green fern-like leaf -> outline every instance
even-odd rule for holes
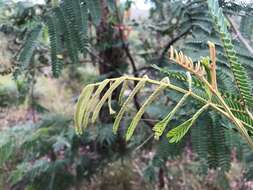
[[[146,82],[145,80],[141,81],[140,81],[133,90],[130,94],[126,100],[123,104],[119,112],[116,117],[113,127],[113,132],[116,133],[118,131],[119,125],[125,111],[126,111],[128,104],[132,101],[134,97],[138,92],[139,91],[143,88]]]
[[[128,82],[129,81],[125,80],[122,85],[118,100],[119,105],[122,105],[123,101],[123,97],[126,90],[128,86]]]
[[[69,29],[71,32],[72,40],[74,40],[75,44],[81,52],[84,52],[86,46],[86,39],[88,23],[87,10],[88,12],[86,2],[82,2],[82,5],[80,1],[81,0],[64,0],[63,4],[62,5],[65,15],[66,20],[67,18],[67,22],[70,27]]]
[[[244,102],[246,106],[252,106],[253,104],[253,99],[251,93],[251,89],[248,77],[244,67],[240,63],[236,54],[236,52],[232,43],[232,39],[230,34],[228,31],[228,22],[222,12],[222,8],[219,8],[218,1],[216,0],[208,0],[208,6],[211,14],[214,20],[215,25],[217,30],[220,34],[226,56],[230,64],[230,67],[234,75],[238,89],[239,89],[241,97]]]
[[[80,41],[78,37],[78,33],[79,34],[77,22],[78,22],[75,16],[75,11],[72,3],[75,1],[69,0],[64,0],[64,1],[61,5],[62,12],[63,14],[63,18],[65,21],[67,27],[69,28],[65,29],[69,31],[67,38],[68,37],[70,37],[72,45],[73,50],[72,51],[77,55],[71,55],[72,53],[70,50],[69,53],[70,57],[73,57],[76,56],[75,60],[72,58],[72,62],[75,63],[77,63],[78,59],[78,52],[80,48]],[[69,43],[69,40],[66,42]],[[76,62],[73,62],[74,61]]]
[[[40,25],[35,26],[30,32],[27,37],[24,45],[23,46],[18,58],[18,61],[20,65],[21,70],[22,69],[26,69],[29,65],[34,54],[35,49],[38,42],[38,40],[41,34],[42,28],[43,26],[39,24]]]
[[[159,122],[153,127],[153,131],[155,132],[155,138],[158,139],[162,135],[168,124],[171,120],[175,114],[182,105],[186,100],[189,95],[190,94],[185,94],[182,98],[169,114],[163,119]]]
[[[85,129],[87,127],[89,120],[89,118],[92,112],[94,112],[94,107],[96,107],[99,101],[99,97],[101,94],[101,93],[108,84],[111,81],[107,80],[104,80],[101,85],[97,88],[94,94],[91,98],[87,104],[87,109],[84,115],[83,114],[82,127]]]
[[[252,131],[253,127],[253,121],[250,117],[246,110],[245,109],[243,105],[243,102],[239,96],[228,94],[230,93],[223,93],[222,95],[226,103],[229,107],[230,109],[237,119],[239,119],[245,126],[248,130]],[[214,96],[213,98],[213,102],[219,105],[220,105],[220,103]]]
[[[245,127],[252,128],[249,130],[252,130],[253,125],[253,121],[245,110],[244,107],[243,107],[241,102],[237,101],[234,99],[228,96],[225,99],[225,101],[229,106],[231,109],[231,110],[236,117],[245,123],[249,125]]]
[[[51,56],[52,68],[53,76],[55,77],[59,77],[61,71],[62,63],[61,46],[61,42],[59,33],[61,32],[57,29],[59,29],[57,26],[56,19],[53,18],[49,16],[47,18],[46,16],[46,21],[48,28],[49,36],[50,40]]]
[[[184,122],[184,123],[180,125],[168,132],[167,137],[170,138],[170,143],[176,143],[180,141],[185,135],[188,131],[192,125],[193,123],[193,119],[190,119]]]
[[[128,141],[132,136],[136,127],[140,120],[146,109],[157,97],[161,91],[163,91],[166,87],[165,85],[161,84],[149,97],[143,104],[133,119],[129,127],[128,128],[126,136],[126,140]]]
[[[176,143],[180,141],[183,138],[190,128],[201,114],[209,107],[209,104],[206,104],[194,114],[194,116],[180,125],[173,129],[168,132],[167,137],[170,138],[170,143]]]
[[[206,173],[208,168],[207,162],[208,156],[208,148],[209,140],[208,133],[209,135],[208,127],[209,127],[206,120],[206,115],[204,115],[203,118],[198,121],[194,127],[192,127],[191,132],[191,140],[193,148],[193,151],[196,152],[201,163],[202,163],[200,169],[201,172]]]
[[[158,67],[157,65],[152,65],[153,68],[159,71],[169,77],[169,78],[173,78],[183,82],[187,82],[188,84],[187,80],[187,77],[185,73],[180,71],[176,71],[170,70],[165,67],[165,68]],[[192,81],[193,86],[197,87],[197,88],[201,87],[202,89],[203,85],[203,81],[202,83],[198,78],[194,77],[193,76]]]
[[[70,58],[73,63],[77,63],[78,57],[78,52],[75,45],[73,37],[73,33],[72,35],[71,32],[69,24],[68,24],[66,19],[63,13],[64,11],[59,7],[55,7],[53,11],[55,15],[58,20],[59,27],[61,30],[64,36],[64,40],[66,41],[66,45],[68,52]]]
[[[227,171],[230,169],[231,159],[231,153],[228,145],[226,141],[225,131],[226,129],[222,126],[220,125],[219,120],[220,119],[218,115],[212,112],[210,112],[211,124],[210,129],[209,150],[209,163],[211,168],[215,168],[220,167],[222,171]]]
[[[79,21],[79,33],[81,45],[81,51],[84,53],[86,53],[85,48],[88,44],[87,40],[88,36],[88,8],[87,3],[86,1],[82,2],[81,0],[80,4],[81,2],[80,10],[78,11],[80,11],[78,15],[78,18],[82,21]]]
[[[145,83],[150,83],[158,86],[157,88],[149,97],[143,104],[133,119],[127,132],[127,140],[129,140],[133,133],[143,114],[147,108],[154,100],[159,94],[162,91],[167,88],[169,84],[167,78],[161,81],[155,81],[150,79],[146,77],[142,78],[120,77],[113,79],[107,79],[99,83],[94,84],[84,88],[80,97],[78,101],[75,113],[75,125],[77,133],[81,133],[83,128],[87,128],[86,127],[88,123],[90,114],[93,112],[91,119],[93,123],[96,120],[102,107],[105,103],[111,96],[113,92],[123,84],[128,84],[124,81],[135,79],[139,82],[133,90],[125,101],[121,108],[121,109],[117,115],[114,125],[113,130],[115,134],[118,129],[119,125],[123,115],[126,110],[129,103],[134,97],[138,91],[144,87]],[[105,93],[101,97],[101,93],[108,84],[111,84]],[[94,86],[96,90],[91,95],[92,90],[86,90],[90,86]]]

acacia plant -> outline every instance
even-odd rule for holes
[[[135,95],[145,88],[145,85],[151,85],[156,87],[148,98],[144,102],[141,107],[135,115],[127,129],[126,136],[127,142],[131,138],[138,124],[144,113],[152,102],[159,97],[160,93],[165,90],[173,90],[183,95],[181,99],[173,109],[159,122],[153,127],[154,135],[157,140],[164,132],[169,123],[175,115],[180,109],[183,103],[190,103],[189,98],[191,97],[201,104],[201,108],[191,117],[180,125],[170,130],[167,134],[167,136],[172,144],[178,142],[182,139],[202,113],[214,111],[226,117],[235,127],[234,129],[244,138],[253,150],[253,142],[250,136],[252,134],[253,124],[252,107],[253,101],[249,79],[243,66],[239,61],[233,45],[231,36],[228,30],[228,22],[224,15],[216,0],[208,0],[208,7],[213,20],[214,25],[217,31],[220,35],[227,61],[230,65],[230,69],[233,74],[238,92],[238,94],[233,96],[226,92],[221,91],[217,83],[216,68],[216,52],[215,45],[211,42],[207,42],[209,49],[210,55],[206,57],[201,57],[197,62],[193,62],[191,58],[176,50],[172,46],[170,49],[169,58],[173,63],[178,65],[187,71],[188,90],[182,87],[171,83],[168,76],[160,81],[151,79],[146,76],[142,78],[137,77],[125,76],[117,78],[107,79],[99,83],[87,85],[83,90],[78,101],[74,118],[77,133],[81,134],[83,130],[87,127],[90,117],[93,124],[95,122],[103,105],[108,101],[110,113],[114,113],[111,103],[111,97],[113,92],[118,88],[122,87],[119,97],[119,104],[121,107],[115,119],[113,129],[113,133],[117,132],[124,114]],[[123,98],[130,82],[138,83],[123,103]],[[109,87],[103,95],[102,92],[109,84]],[[192,87],[198,85],[198,90]]]

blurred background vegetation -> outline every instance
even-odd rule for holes
[[[146,1],[148,9],[142,9],[136,6],[137,1],[97,0],[47,0],[38,5],[38,1],[10,1],[0,0],[0,189],[7,190],[87,190],[113,190],[162,189],[189,190],[194,189],[220,190],[227,189],[242,190],[253,189],[253,154],[241,139],[227,120],[214,114],[206,114],[195,124],[190,133],[179,144],[170,144],[165,136],[156,142],[152,135],[152,126],[166,114],[180,97],[177,93],[165,92],[147,111],[143,116],[138,131],[130,143],[126,143],[122,134],[114,135],[112,131],[113,116],[109,115],[108,108],[104,107],[97,123],[88,128],[82,136],[76,136],[73,125],[73,114],[78,96],[85,84],[123,75],[143,76],[147,75],[151,78],[160,79],[167,75],[177,84],[184,86],[186,82],[180,79],[181,69],[168,63],[167,50],[172,45],[183,51],[196,61],[199,57],[208,55],[207,40],[214,42],[217,48],[219,87],[233,94],[237,93],[232,75],[222,49],[221,42],[210,17],[205,0],[152,0]],[[219,0],[230,26],[230,31],[240,60],[247,70],[252,84],[253,74],[253,4],[246,1],[239,2]],[[194,103],[185,105],[183,110],[172,120],[173,124],[181,123],[187,116],[195,112],[200,105]],[[133,113],[142,103],[142,96],[137,96],[122,124],[123,131],[129,123]],[[117,109],[116,93],[112,99],[113,108]],[[158,71],[151,65],[156,65],[163,68],[163,72]],[[142,94],[149,93],[150,89],[144,88]]]

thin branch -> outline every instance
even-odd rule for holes
[[[92,50],[89,48],[86,49],[87,51],[90,55],[92,59],[92,60],[96,59],[100,62],[104,61],[95,53],[94,54],[95,50]],[[94,63],[93,65],[95,65]]]
[[[122,46],[129,60],[133,70],[133,73],[134,77],[139,77],[137,68],[134,60],[130,52],[128,44],[127,45],[124,39],[123,31],[119,29],[120,38],[122,43]],[[150,127],[153,127],[154,125],[154,123],[149,120],[150,117],[146,112],[142,115],[142,119],[143,118],[145,123]],[[135,97],[134,95],[134,102],[135,106],[138,110],[142,107],[141,106],[138,100],[138,95],[137,93]],[[115,11],[119,25],[121,22],[121,21],[118,8],[116,3],[114,0],[115,6]],[[137,82],[135,81],[134,81],[136,86]]]
[[[139,150],[145,145],[153,138],[154,134],[152,134],[144,141],[143,142],[143,143],[139,145],[139,146],[134,149],[134,153],[135,152]]]
[[[180,39],[184,36],[188,34],[192,28],[193,27],[189,27],[188,29],[183,32],[172,39],[168,42],[163,51],[159,59],[160,61],[158,62],[161,62],[166,55],[170,47]]]
[[[177,91],[179,93],[185,94],[189,92],[189,91],[182,88],[174,85],[170,83],[166,83],[164,82],[158,81],[151,79],[146,79],[147,82],[151,84],[158,85],[162,85],[160,84],[167,86],[167,88]],[[191,92],[190,96],[197,100],[205,104],[208,103],[208,100],[205,99],[192,92]],[[223,110],[219,107],[219,105],[211,103],[210,106],[224,115],[230,119],[229,115]],[[142,78],[133,77],[129,76],[122,76],[126,79],[125,80],[135,81],[139,82],[138,81],[142,80]],[[111,78],[110,81],[114,81],[118,79],[119,78]],[[99,85],[102,83],[100,82],[96,83],[92,85]]]
[[[156,70],[151,66],[143,66],[145,67],[138,68],[137,74],[138,73],[139,73],[143,71]],[[133,72],[133,74],[134,74],[134,73]]]
[[[125,43],[123,31],[120,29],[119,28],[120,41],[121,39],[123,49],[125,50],[126,55],[128,58],[132,67],[134,74],[135,77],[138,77],[137,68],[133,58],[130,52],[128,45]],[[116,9],[115,10],[116,15],[118,22],[119,25],[121,23],[121,21],[118,8],[116,2],[114,1]]]
[[[228,16],[226,17],[230,24],[232,29],[235,33],[238,38],[243,44],[252,55],[253,55],[253,49],[249,44],[247,40],[243,37],[241,33],[238,29],[235,22],[230,18]]]

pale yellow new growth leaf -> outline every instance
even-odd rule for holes
[[[103,81],[102,82],[98,87],[93,96],[91,101],[92,101],[93,104],[92,104],[94,108],[96,106],[99,100],[99,97],[101,93],[108,84],[110,81],[109,79],[106,79]]]
[[[139,82],[138,83],[136,86],[130,94],[122,106],[119,112],[120,113],[118,113],[113,126],[113,132],[116,134],[119,127],[120,122],[123,116],[123,115],[125,112],[129,103],[131,102],[134,97],[138,92],[141,89],[145,86],[146,80],[147,79],[144,79]]]
[[[122,105],[123,101],[123,97],[125,92],[127,89],[128,85],[128,81],[126,79],[123,83],[122,87],[120,92],[118,101],[119,105]]]
[[[111,94],[108,99],[108,100],[109,114],[112,115],[116,113],[114,109],[113,111],[112,104],[112,94]],[[110,82],[110,87],[112,83],[113,82]]]
[[[94,94],[90,100],[88,106],[88,108],[87,108],[82,121],[82,127],[85,129],[87,127],[90,115],[90,114],[95,106],[97,105],[99,98],[100,95],[103,90],[110,81],[111,80],[107,79],[103,81],[101,81],[103,82],[99,85]]]
[[[136,127],[140,120],[143,114],[149,105],[152,103],[162,90],[164,90],[167,86],[163,84],[161,84],[149,97],[144,103],[133,119],[127,131],[126,138],[127,141],[131,138],[134,132]]]
[[[87,85],[83,90],[78,100],[78,101],[76,109],[74,116],[75,127],[77,131],[78,135],[81,131],[81,127],[82,119],[86,110],[88,107],[88,103],[94,89],[94,85]]]
[[[95,108],[94,111],[92,118],[92,123],[94,123],[95,122],[102,107],[106,101],[111,95],[116,88],[125,80],[125,77],[121,77],[115,80],[115,81],[110,87],[98,103]]]

